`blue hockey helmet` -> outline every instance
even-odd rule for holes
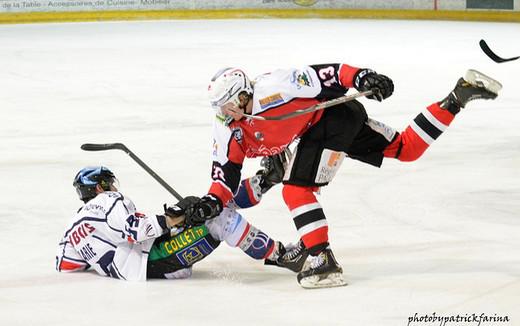
[[[101,188],[106,191],[110,191],[112,186],[117,180],[113,172],[106,167],[100,166],[94,167],[86,167],[80,170],[77,174],[74,179],[73,184],[79,196],[80,200],[86,202],[93,198],[97,196],[96,187],[99,184]]]

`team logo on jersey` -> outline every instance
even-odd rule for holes
[[[307,86],[307,87],[311,85],[310,79],[306,73],[302,72],[294,71],[293,74],[291,81],[299,89],[303,86]]]
[[[304,73],[301,73],[297,78],[298,84],[302,85],[303,86],[309,86],[310,84],[308,76]]]
[[[282,104],[284,101],[280,93],[277,93],[261,99],[260,98],[259,102],[261,109],[265,109]]]
[[[264,136],[262,132],[257,131],[256,133],[255,131],[255,135],[254,133],[256,139],[260,141],[263,141],[264,140]]]

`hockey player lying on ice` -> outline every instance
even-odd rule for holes
[[[83,168],[76,176],[73,183],[81,200],[85,203],[73,217],[59,244],[56,259],[56,269],[61,272],[69,272],[84,271],[91,268],[101,275],[126,280],[143,280],[155,278],[179,279],[191,276],[193,264],[206,257],[223,241],[234,247],[238,247],[253,259],[264,259],[266,264],[272,264],[287,268],[297,272],[302,268],[303,260],[297,263],[284,263],[281,257],[286,251],[283,245],[247,222],[235,209],[248,207],[258,203],[262,194],[276,183],[280,182],[283,174],[282,154],[265,160],[265,168],[255,176],[242,181],[242,186],[235,199],[234,208],[229,207],[225,209],[215,218],[201,223],[184,218],[185,208],[193,204],[193,197],[187,197],[174,206],[165,209],[165,214],[146,216],[137,212],[133,202],[117,190],[115,176],[108,168],[100,166]]]
[[[214,126],[214,147],[212,173],[212,183],[207,195],[192,203],[188,211],[200,220],[209,220],[219,215],[232,199],[239,186],[242,166],[245,158],[274,155],[287,148],[294,140],[299,139],[295,154],[284,177],[282,194],[300,236],[298,260],[310,255],[310,265],[298,274],[297,280],[303,287],[308,288],[345,285],[342,275],[342,269],[335,259],[329,244],[327,219],[314,194],[317,190],[331,181],[345,156],[379,167],[384,158],[393,158],[402,161],[415,161],[444,132],[461,109],[470,101],[476,99],[495,99],[501,87],[500,83],[474,70],[469,70],[465,78],[460,78],[455,87],[442,101],[433,103],[417,116],[404,131],[400,132],[368,117],[364,107],[360,102],[353,100],[322,110],[299,114],[280,121],[280,117],[344,95],[350,89],[374,92],[367,98],[381,101],[392,95],[394,87],[391,79],[370,69],[361,69],[345,64],[335,63],[305,66],[299,69],[282,69],[261,75],[251,82],[242,70],[234,68],[221,69],[212,79],[209,88],[211,105],[217,111]],[[258,120],[263,116],[273,120]]]

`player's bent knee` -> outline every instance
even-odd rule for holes
[[[385,149],[384,154],[385,157],[392,157],[397,159],[403,162],[412,162],[420,158],[424,153],[429,146],[429,145],[420,139],[407,129],[406,131],[401,134]]]
[[[236,247],[239,243],[241,238],[245,231],[248,227],[249,223],[237,212],[233,210],[225,210],[223,213],[226,218],[221,225],[220,240],[222,240],[232,247]]]

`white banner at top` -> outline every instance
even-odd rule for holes
[[[85,11],[130,10],[173,10],[216,9],[299,9],[303,8],[330,9],[404,9],[427,10],[439,9],[450,10],[466,10],[466,0],[338,0],[219,0],[0,0],[0,13],[33,12],[52,12]]]

